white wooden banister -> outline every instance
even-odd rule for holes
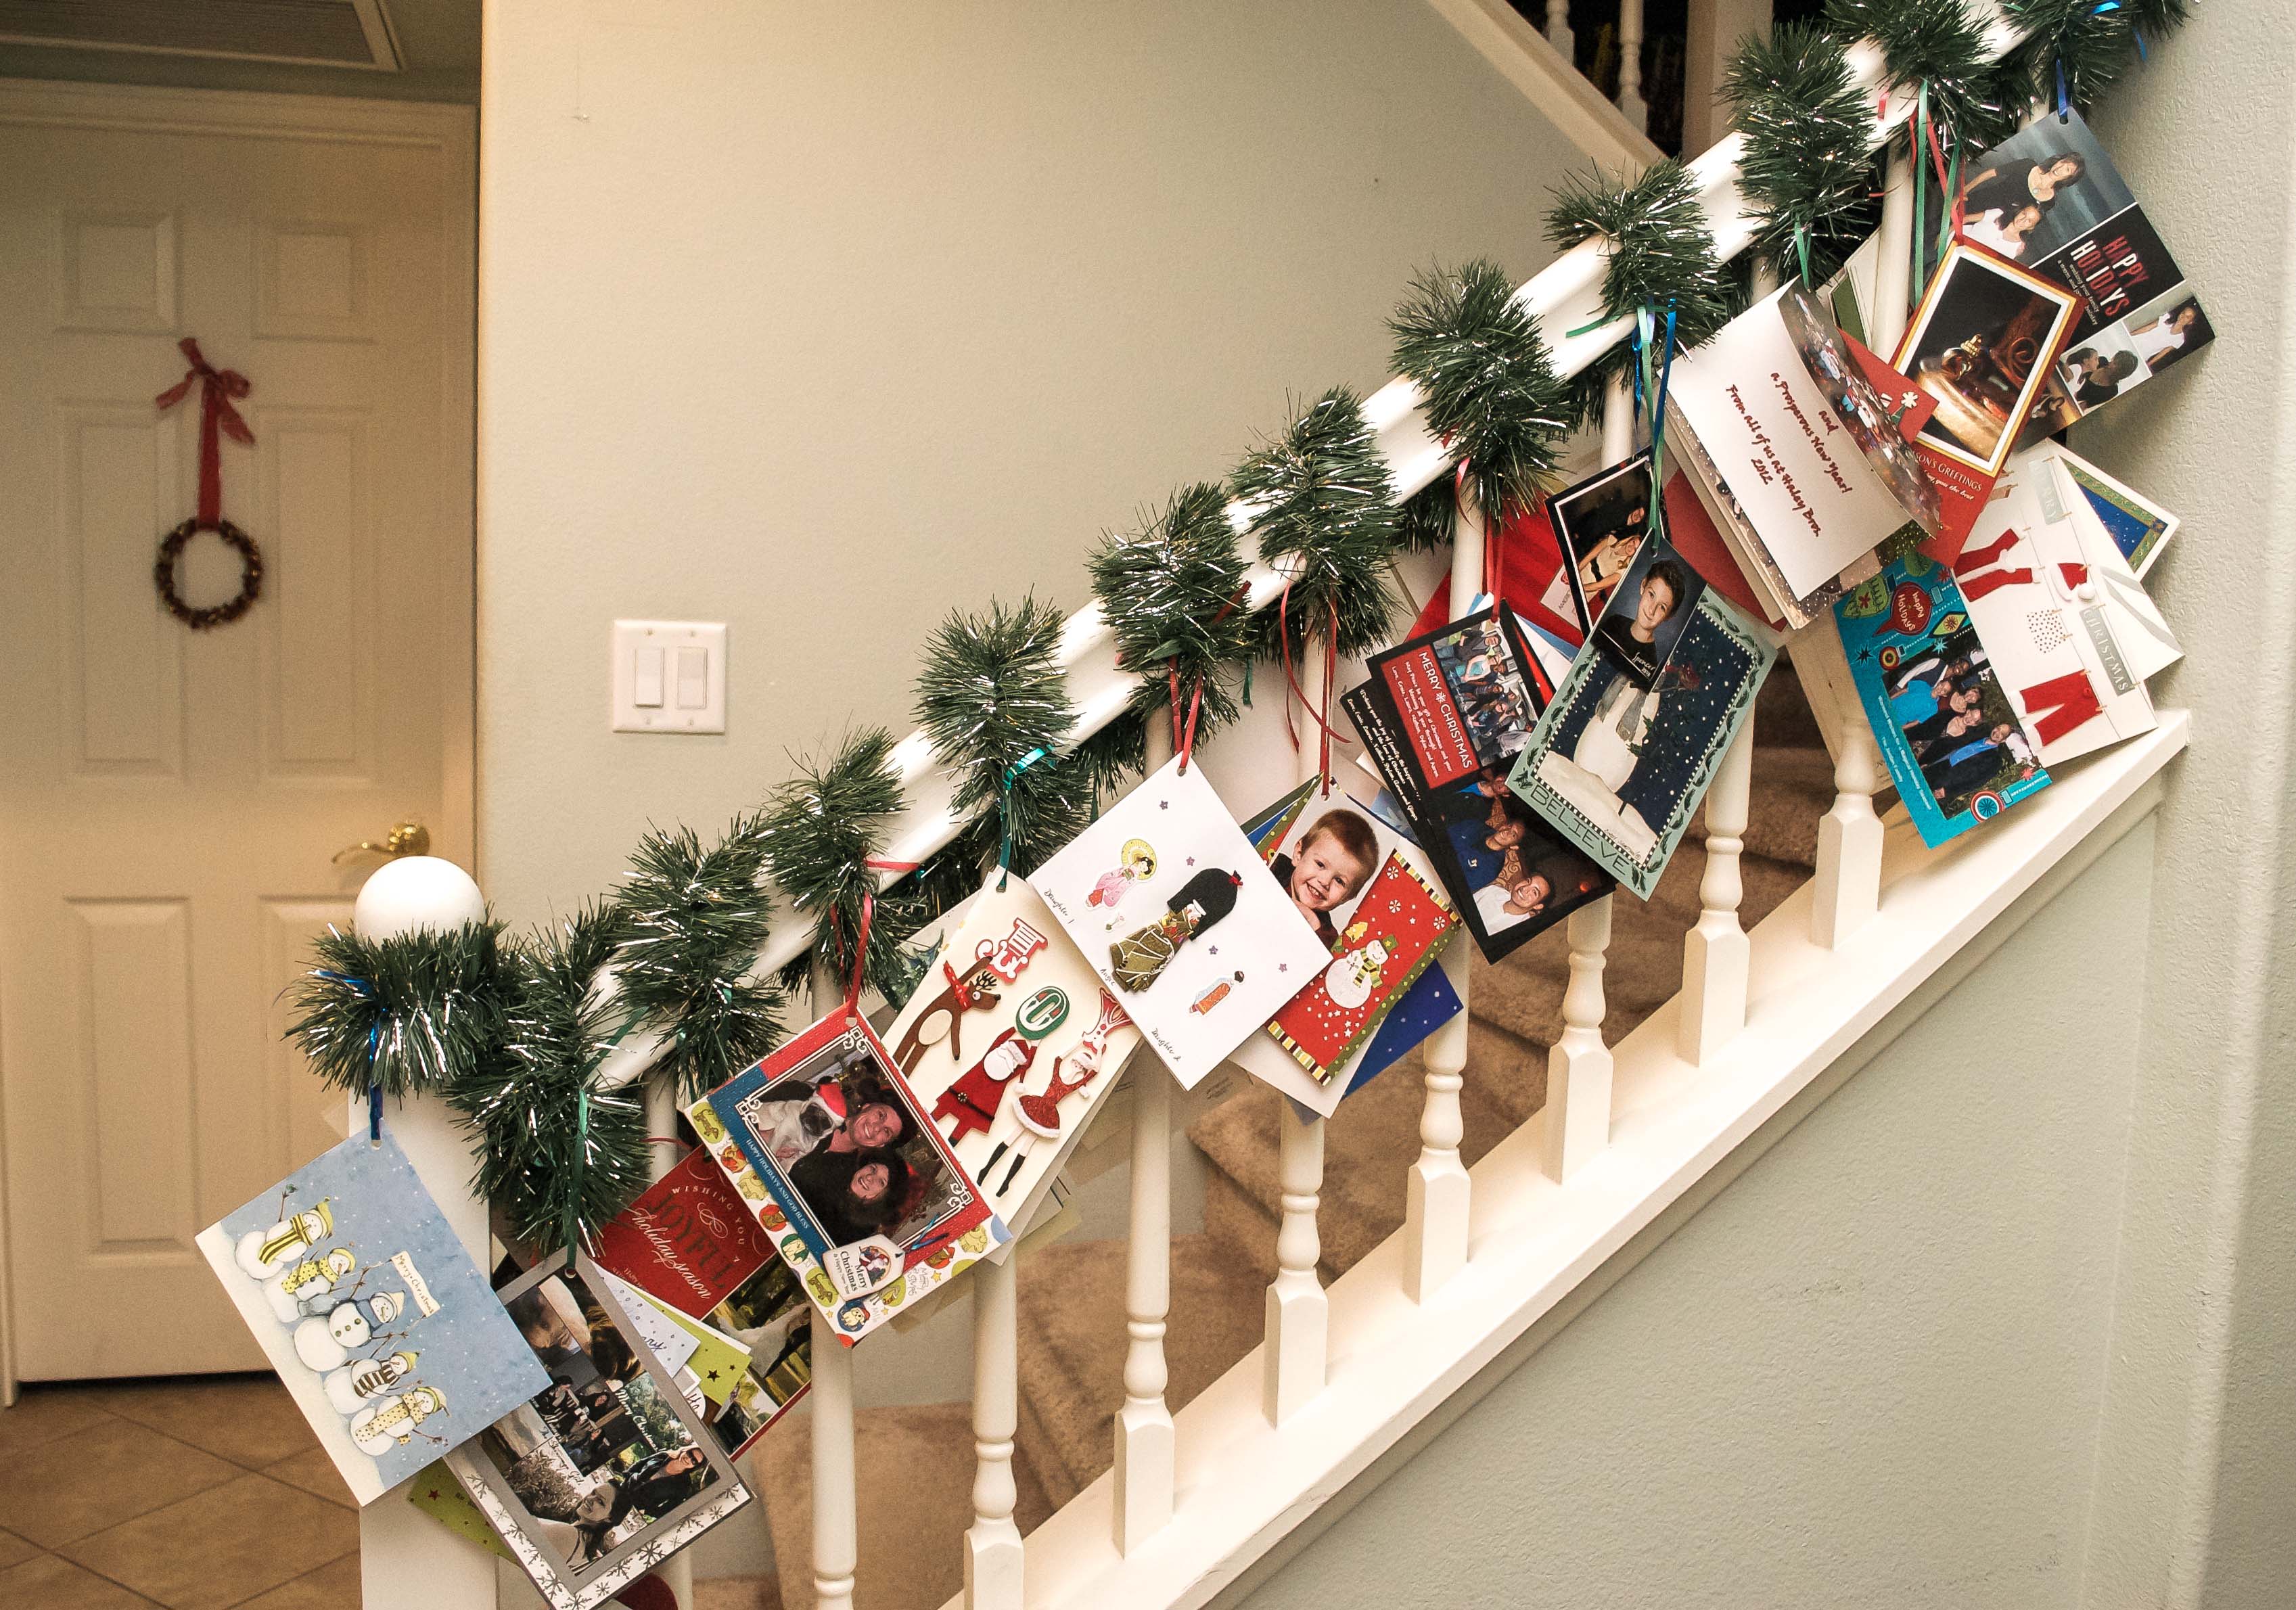
[[[1152,1047],[1143,1045],[1136,1051],[1126,1077],[1133,1093],[1126,1301],[1127,1350],[1123,1368],[1124,1401],[1114,1420],[1113,1541],[1119,1553],[1129,1553],[1168,1524],[1173,1511],[1176,1453],[1173,1418],[1166,1400],[1168,1377],[1164,1344],[1169,1303],[1171,1076]],[[1152,775],[1172,759],[1173,746],[1168,727],[1153,720],[1148,722],[1146,768]]]
[[[1547,0],[1546,36],[1567,62],[1575,59],[1575,37],[1569,21],[1570,0]]]
[[[1021,1610],[1023,1580],[1023,1543],[1015,1518],[1019,1493],[1013,1465],[1017,1424],[1017,1268],[1022,1252],[1015,1244],[1002,1261],[979,1263],[972,1277],[974,1368],[973,1424],[977,1467],[972,1491],[975,1518],[965,1537],[964,1589],[967,1610]]]
[[[1620,53],[1618,90],[1615,101],[1620,111],[1637,130],[1648,132],[1648,108],[1641,91],[1642,78],[1641,53],[1644,37],[1644,0],[1620,0],[1617,41]]]

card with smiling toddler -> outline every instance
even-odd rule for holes
[[[1233,1056],[1237,1064],[1318,1114],[1329,1116],[1348,1091],[1353,1059],[1449,941],[1460,917],[1420,851],[1371,809],[1343,793],[1311,782],[1280,801],[1263,837],[1272,870],[1294,908],[1328,950],[1326,965]]]
[[[1029,881],[1112,998],[1185,1088],[1192,1088],[1264,1023],[1332,957],[1197,768],[1175,760],[1152,775],[1037,871]]]

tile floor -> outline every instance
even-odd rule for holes
[[[0,1411],[0,1605],[53,1610],[357,1610],[358,1524],[352,1499],[283,1388],[270,1376],[26,1385],[17,1406]]]

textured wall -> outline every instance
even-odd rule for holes
[[[1544,119],[1421,0],[827,8],[750,0],[594,0],[578,14],[549,0],[496,0],[489,7],[481,148],[480,871],[499,911],[522,920],[601,888],[650,820],[714,826],[854,720],[906,726],[914,643],[948,609],[1037,588],[1070,607],[1085,600],[1081,558],[1094,538],[1189,478],[1219,478],[1297,395],[1386,379],[1386,317],[1415,266],[1487,254],[1526,277],[1548,259],[1538,229],[1547,188],[1573,158]],[[610,734],[606,631],[616,615],[730,620],[730,732],[721,739]]]
[[[2145,960],[2142,943],[2154,834],[2140,826],[1667,1242],[1246,1601],[1251,1610],[1318,1610],[1332,1605],[1587,1606],[1827,1606],[1831,1610],[2036,1610],[2077,1604],[2084,1507],[2101,1399]]]

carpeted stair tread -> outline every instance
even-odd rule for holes
[[[973,1521],[972,1489],[976,1466],[971,1405],[960,1402],[865,1409],[855,1417],[859,1546],[855,1602],[873,1610],[935,1610],[963,1588],[963,1534]],[[751,1459],[752,1474],[767,1516],[784,1610],[813,1610],[810,1424],[785,1425],[761,1441]],[[1053,1509],[1022,1450],[1016,1449],[1017,1522],[1024,1533],[1042,1524]]]
[[[1122,1368],[1128,1343],[1126,1307],[1127,1244],[1122,1239],[1056,1243],[1023,1261],[1019,1283],[1019,1442],[1054,1506],[1064,1503],[1111,1466],[1114,1419],[1123,1402]],[[1245,1264],[1231,1244],[1205,1233],[1177,1237],[1171,1243],[1170,1305],[1166,1338],[1167,1402],[1177,1412],[1260,1342],[1265,1276]]]
[[[784,1610],[775,1575],[716,1578],[694,1582],[694,1610]]]

